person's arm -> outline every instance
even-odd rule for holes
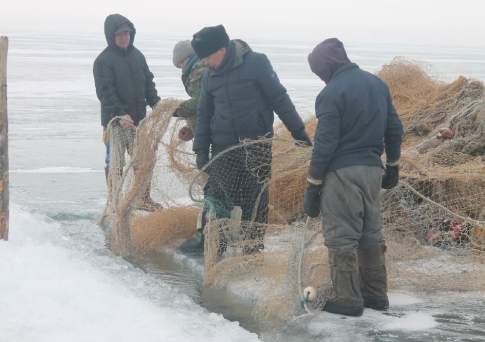
[[[391,97],[388,89],[386,86],[387,96],[387,105],[388,109],[386,127],[384,138],[386,157],[386,161],[385,172],[383,177],[381,186],[385,189],[391,189],[399,184],[399,162],[401,151],[401,147],[403,132],[403,127],[400,119],[393,105]]]
[[[305,133],[305,128],[304,124],[289,96],[285,87],[281,83],[270,62],[265,55],[259,55],[258,58],[257,76],[257,81],[263,92],[267,100],[269,101],[275,112],[279,117],[287,128],[296,140],[302,137],[302,133]]]
[[[314,141],[314,147],[310,164],[309,177],[315,180],[322,181],[324,178],[328,167],[340,142],[341,116],[338,101],[338,97],[328,91],[325,91],[318,96],[316,103],[316,115],[318,119],[318,124],[316,130]]]
[[[94,64],[93,71],[95,83],[96,93],[98,98],[104,107],[111,109],[110,112],[110,119],[115,116],[122,115],[126,114],[126,109],[119,98],[117,94],[115,82],[113,72],[110,66],[105,63],[101,60],[96,60]]]
[[[204,67],[197,67],[197,69],[193,70],[189,76],[187,91],[191,98],[181,103],[180,107],[183,112],[188,114],[192,113],[195,115],[196,112],[201,90],[201,83],[204,73],[207,69]]]
[[[149,105],[149,106],[153,108],[160,100],[160,98],[158,95],[155,85],[154,80],[153,82],[154,77],[153,73],[150,70],[146,61],[145,57],[143,56],[144,67],[145,79],[146,84],[145,85],[146,95],[145,93],[146,100]]]
[[[194,139],[193,147],[193,151],[197,154],[203,154],[208,156],[211,143],[210,124],[214,111],[214,106],[213,99],[212,95],[208,91],[207,87],[208,79],[208,73],[205,73],[201,83],[201,87],[199,99],[197,109],[197,118],[196,133]]]
[[[386,163],[389,165],[395,164],[399,162],[401,151],[401,146],[403,134],[403,126],[393,104],[389,91],[388,90],[387,99],[388,108],[387,123],[384,138],[386,157]]]

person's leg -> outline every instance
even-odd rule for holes
[[[325,240],[325,244],[329,249],[344,248],[353,248],[357,249],[362,236],[364,221],[365,210],[363,200],[363,193],[358,182],[358,167],[352,166],[327,173],[322,189],[321,202],[321,212],[323,231]]]
[[[153,211],[157,210],[162,209],[161,204],[154,201],[151,196],[151,179],[147,179],[144,183],[144,189],[141,196],[141,203],[137,207],[137,209],[148,211]],[[126,151],[130,157],[133,157],[134,145],[136,134],[136,128],[123,128],[123,144]],[[138,169],[134,167],[134,172],[136,178]]]
[[[239,166],[238,149],[224,152],[225,149],[214,148],[210,166],[207,171],[209,176],[208,181],[208,187],[206,197],[206,201],[217,218],[228,218],[234,205],[239,205],[238,201],[239,185]]]
[[[385,262],[385,252],[386,248],[382,232],[382,227],[380,207],[380,194],[382,173],[382,169],[377,167],[362,167],[363,169],[361,182],[365,193],[364,200],[365,213],[363,233],[359,245],[359,264],[361,279],[362,293],[364,302],[364,306],[378,310],[386,310],[389,305],[387,294],[387,272]]]
[[[230,211],[227,206],[228,199],[226,195],[226,183],[231,183],[226,180],[227,160],[225,155],[213,160],[206,171],[208,174],[208,179],[204,189],[204,202],[202,216],[202,226],[191,239],[184,242],[179,248],[182,252],[200,254],[204,252],[204,229],[208,215],[213,215],[218,218],[225,217],[229,217],[229,213]],[[225,250],[226,244],[222,231],[220,235],[219,249],[218,253],[221,255]]]
[[[214,192],[210,190],[211,185],[214,181],[214,177],[211,177],[209,172],[209,177],[207,182],[203,189],[204,195],[204,202],[201,214],[201,218],[200,227],[197,227],[196,233],[189,239],[180,245],[179,250],[185,253],[196,254],[204,254],[204,242],[205,238],[204,231],[206,225],[208,221],[208,217],[215,214],[215,211],[210,200],[210,196],[218,196]]]
[[[268,216],[268,192],[264,184],[259,183],[257,178],[250,174],[246,173],[241,190],[241,199],[242,219],[243,223],[242,226],[244,243],[243,254],[252,254],[263,250],[264,246],[265,224],[267,224]]]
[[[268,223],[269,209],[269,197],[268,184],[270,180],[271,176],[272,158],[272,143],[266,143],[257,144],[258,148],[258,164],[256,173],[258,188],[257,186],[257,191],[259,198],[258,206],[257,209],[256,222],[267,224]]]
[[[108,188],[109,188],[109,173],[110,155],[110,144],[109,139],[105,139],[104,141],[105,147],[105,167],[104,167],[106,183]]]
[[[122,127],[116,121],[111,124],[110,135],[106,145],[107,147],[107,156],[108,176],[109,182],[108,186],[110,191],[110,197],[111,195],[111,191],[117,192],[118,187],[119,188],[125,163],[125,154],[126,148],[124,142]]]
[[[243,180],[241,190],[241,201],[243,212],[243,218],[247,223],[245,235],[245,239],[252,241],[252,246],[246,249],[245,253],[252,253],[260,251],[264,249],[264,244],[265,226],[268,221],[268,216],[269,194],[267,186],[271,176],[271,169],[272,151],[270,143],[258,143],[253,145],[248,145],[244,150],[245,154],[244,159],[242,164],[244,172],[241,176]]]
[[[327,173],[325,178],[322,193],[321,205],[323,233],[328,250],[332,284],[331,293],[322,309],[328,312],[353,316],[360,316],[363,311],[363,301],[360,289],[357,249],[362,232],[364,212],[362,192],[356,180],[358,170],[350,167]]]

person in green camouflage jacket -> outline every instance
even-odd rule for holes
[[[188,39],[183,41],[179,41],[175,46],[173,52],[173,62],[175,67],[182,69],[182,81],[186,91],[191,98],[183,102],[182,102],[174,113],[174,117],[184,118],[187,124],[179,132],[179,138],[183,140],[188,141],[192,139],[195,132],[197,105],[200,93],[201,81],[203,75],[207,69],[207,66],[200,61],[192,48],[191,43]]]

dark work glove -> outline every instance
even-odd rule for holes
[[[184,106],[182,102],[176,109],[173,113],[173,117],[177,117],[186,118],[194,115],[194,112],[187,110]]]
[[[196,164],[198,169],[201,170],[209,161],[209,156],[207,152],[197,152],[196,157]]]
[[[322,185],[316,185],[308,182],[307,188],[304,195],[304,211],[309,217],[313,218],[318,217],[320,213],[321,191]]]
[[[385,168],[385,173],[382,179],[382,183],[381,185],[383,189],[389,189],[393,188],[398,184],[399,178],[399,165],[391,165],[387,164]]]
[[[312,143],[304,128],[300,130],[295,132],[292,132],[292,137],[299,142],[301,142],[303,145],[311,147],[312,145]]]

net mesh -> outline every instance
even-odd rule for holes
[[[179,140],[177,132],[184,124],[183,120],[170,119],[179,101],[163,99],[133,134],[118,126],[115,119],[110,125],[111,158],[108,199],[104,217],[112,221],[111,240],[113,250],[120,254],[157,250],[165,246],[176,247],[195,232],[198,213],[204,211],[205,231],[204,283],[208,287],[226,290],[253,303],[254,316],[266,321],[286,320],[300,310],[298,295],[302,287],[310,286],[321,287],[329,283],[327,252],[323,242],[321,221],[312,219],[306,226],[303,213],[303,196],[312,149],[296,144],[283,127],[276,126],[274,137],[244,142],[225,151],[213,151],[215,156],[202,172],[195,169],[195,157],[190,151],[192,144]],[[436,81],[418,64],[398,59],[382,68],[378,75],[389,85],[394,103],[407,129],[403,145],[400,183],[396,188],[382,192],[381,207],[385,237],[388,246],[387,259],[390,288],[426,291],[485,291],[485,123],[485,97],[483,83],[462,77],[449,84]],[[148,193],[165,208],[152,212],[140,210]],[[316,121],[311,119],[306,125],[310,136],[314,133]]]

